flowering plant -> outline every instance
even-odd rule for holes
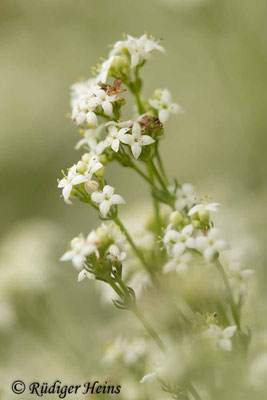
[[[154,51],[166,52],[158,41],[145,34],[139,38],[128,36],[114,44],[107,59],[92,69],[93,77],[86,81],[73,84],[71,95],[72,120],[78,127],[83,138],[77,143],[76,149],[84,148],[86,152],[76,164],[71,167],[58,184],[66,204],[75,199],[84,202],[98,212],[102,224],[86,236],[81,234],[72,240],[68,250],[62,257],[62,261],[71,260],[75,268],[79,271],[78,280],[97,279],[114,293],[113,303],[117,308],[133,312],[162,352],[156,363],[151,361],[146,340],[140,338],[134,346],[131,340],[129,346],[126,339],[117,340],[113,348],[108,350],[107,361],[119,359],[131,366],[140,360],[152,366],[148,373],[139,373],[138,380],[143,383],[156,378],[164,391],[177,399],[193,399],[208,398],[211,385],[214,394],[216,383],[210,385],[200,379],[191,364],[193,357],[191,353],[201,353],[200,359],[207,363],[205,354],[209,354],[210,359],[237,353],[246,353],[250,342],[250,330],[243,327],[241,316],[247,285],[247,280],[254,272],[250,269],[242,269],[242,264],[232,256],[229,246],[213,223],[212,216],[219,210],[220,204],[211,201],[207,196],[202,199],[197,196],[192,185],[168,178],[160,154],[160,144],[165,135],[165,124],[172,114],[182,114],[182,108],[173,101],[168,89],[157,89],[148,100],[141,95],[142,83],[140,71]],[[134,170],[147,184],[151,192],[154,215],[137,236],[128,231],[121,219],[119,210],[126,200],[106,181],[105,172],[108,165],[114,161],[127,168]],[[179,333],[167,338],[167,333],[158,334],[141,311],[137,301],[146,286],[154,289],[164,298],[168,298],[168,307],[175,307],[179,321]],[[135,97],[138,115],[130,120],[124,120],[122,112],[126,101],[122,94],[127,90]],[[208,290],[202,291],[203,280],[208,283]],[[179,359],[179,364],[184,364],[184,370],[174,362]],[[219,283],[214,276],[214,271],[218,271]],[[196,281],[195,293],[191,294]]]

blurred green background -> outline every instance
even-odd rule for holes
[[[30,228],[30,238],[43,232],[42,223],[50,222],[54,248],[50,259],[55,275],[47,287],[46,299],[50,311],[36,309],[37,329],[44,333],[43,324],[53,332],[52,339],[40,334],[37,342],[33,325],[25,316],[19,331],[13,326],[3,353],[1,372],[3,379],[9,381],[24,374],[26,379],[54,376],[56,372],[65,377],[81,376],[72,361],[77,341],[89,375],[94,372],[94,364],[87,361],[98,359],[101,349],[94,342],[101,343],[109,337],[107,327],[116,331],[117,310],[103,308],[91,286],[76,284],[76,272],[68,265],[59,265],[58,258],[65,250],[67,241],[82,230],[86,234],[96,223],[96,215],[82,204],[69,207],[63,203],[55,179],[60,176],[60,170],[73,164],[80,156],[73,148],[78,139],[77,130],[66,116],[69,111],[69,86],[81,77],[88,77],[91,65],[95,65],[100,56],[107,57],[108,45],[120,39],[123,32],[138,36],[145,31],[162,40],[168,56],[155,54],[143,70],[144,94],[150,95],[156,87],[169,88],[185,111],[184,115],[171,118],[167,125],[167,134],[162,146],[162,155],[170,174],[185,182],[192,182],[201,194],[208,194],[224,205],[221,220],[228,237],[238,243],[246,237],[247,243],[256,243],[252,250],[255,264],[260,264],[266,254],[266,197],[267,57],[266,0],[149,0],[145,1],[135,0],[0,0],[0,70],[1,92],[0,180],[1,238],[15,244],[14,235],[26,235]],[[126,200],[125,212],[131,213],[134,205],[148,197],[147,189],[132,172],[111,166],[108,172],[109,182],[116,187]],[[30,254],[13,245],[13,262],[19,263]],[[69,349],[70,359],[62,365],[60,347]],[[27,309],[31,308],[33,300],[23,297]],[[123,324],[136,324],[123,314]],[[31,221],[40,222],[32,228]],[[42,371],[44,364],[50,373]]]

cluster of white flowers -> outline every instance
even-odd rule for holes
[[[172,114],[184,113],[182,108],[174,102],[168,89],[156,89],[151,97],[146,99],[141,96],[142,81],[139,75],[141,68],[154,50],[165,52],[158,41],[144,34],[139,38],[129,36],[114,44],[107,59],[93,69],[94,77],[84,82],[73,85],[71,95],[72,121],[81,128],[78,132],[83,136],[76,145],[76,149],[86,148],[86,152],[77,163],[73,165],[58,183],[65,202],[70,203],[70,198],[76,198],[98,211],[100,219],[107,221],[87,236],[80,235],[71,241],[69,250],[62,256],[61,261],[71,260],[75,268],[79,270],[78,281],[87,278],[105,282],[102,291],[106,299],[111,297],[116,307],[134,312],[160,349],[164,351],[166,346],[139,310],[139,295],[147,288],[155,287],[163,293],[164,282],[171,281],[165,274],[175,272],[185,276],[177,278],[184,283],[195,262],[205,270],[216,268],[224,285],[227,301],[223,300],[221,305],[222,315],[216,320],[207,320],[202,323],[200,335],[192,330],[199,311],[201,315],[205,314],[200,305],[188,304],[193,314],[189,318],[179,309],[179,318],[185,326],[180,332],[191,330],[191,337],[209,338],[214,343],[229,352],[236,343],[232,338],[236,330],[241,332],[240,315],[241,301],[246,291],[246,279],[253,274],[251,269],[241,269],[241,264],[233,260],[225,264],[220,262],[228,246],[211,219],[211,214],[218,211],[220,204],[198,198],[192,185],[188,183],[181,184],[174,180],[174,184],[168,179],[159,151],[160,140],[165,135],[165,123]],[[133,170],[146,181],[153,196],[154,215],[147,225],[138,223],[141,232],[138,236],[128,232],[120,218],[118,205],[125,204],[124,198],[105,179],[106,166],[113,161]],[[115,361],[133,366],[145,356],[146,344],[143,340],[130,341],[118,338],[107,350],[105,361],[110,364]],[[163,387],[175,398],[198,398],[188,382],[185,387],[168,384],[162,365],[143,378],[142,383],[158,376]],[[135,97],[138,113],[131,119],[123,119],[122,108],[127,101],[121,95],[126,89]],[[185,361],[178,372],[173,355],[169,352],[166,370],[183,375]],[[189,365],[193,359],[189,345],[180,360],[187,359]],[[246,342],[243,338],[247,335],[243,332],[234,339]],[[234,325],[228,316],[231,311]],[[218,307],[212,303],[210,299],[210,308]],[[164,212],[164,207],[172,211]]]
[[[85,278],[94,279],[94,275],[92,271],[89,271],[86,265],[88,263],[90,268],[90,256],[94,257],[98,260],[105,258],[111,261],[111,263],[123,261],[126,257],[125,246],[125,236],[117,225],[113,223],[102,223],[100,227],[90,232],[86,238],[81,234],[77,237],[73,238],[70,244],[70,249],[64,253],[60,260],[63,261],[72,261],[73,266],[80,271],[78,278],[79,283]]]

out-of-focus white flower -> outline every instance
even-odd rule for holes
[[[111,123],[107,124],[108,126],[108,135],[105,140],[105,144],[107,147],[111,147],[113,151],[118,152],[120,144],[120,142],[123,142],[123,139],[127,131],[128,132],[130,128],[130,127],[126,125],[127,126],[122,126],[128,123],[126,122],[124,123],[120,123],[114,124],[116,123]]]
[[[91,78],[86,81],[82,82],[78,82],[72,85],[71,88],[71,104],[73,108],[74,106],[74,105],[78,98],[79,98],[84,95],[87,95],[91,90],[94,85],[95,87],[96,81],[96,79],[95,78]]]
[[[133,125],[132,130],[132,134],[124,134],[122,138],[121,137],[120,141],[131,146],[131,149],[132,153],[136,159],[139,157],[142,151],[142,147],[145,146],[149,145],[155,142],[155,140],[151,137],[147,135],[142,135],[142,132],[140,124],[136,121]]]
[[[247,284],[249,279],[251,278],[255,271],[252,269],[242,269],[241,264],[240,262],[236,261],[237,262],[232,262],[227,265],[226,269],[226,273],[231,287],[240,294],[244,296],[247,292]]]
[[[87,269],[83,269],[78,275],[78,282],[80,282],[86,278],[90,279],[94,279],[94,275],[86,270]]]
[[[135,271],[127,282],[127,285],[133,288],[136,296],[138,298],[143,294],[145,290],[151,287],[152,283],[151,278],[148,274],[147,271],[141,270],[139,271]]]
[[[231,351],[232,349],[232,341],[231,339],[235,332],[237,328],[236,325],[230,326],[224,329],[221,327],[215,324],[210,324],[210,327],[206,330],[204,332],[204,337],[208,337],[207,338],[212,340],[217,344],[223,349],[227,351]]]
[[[99,153],[100,154],[97,150],[97,147],[99,143],[100,137],[102,131],[105,126],[105,124],[101,124],[96,128],[92,129],[88,129],[84,131],[82,131],[82,134],[83,138],[79,140],[75,147],[76,151],[82,147],[86,147],[86,145],[89,149]]]
[[[209,203],[205,204],[204,203],[200,203],[194,206],[189,210],[188,215],[191,216],[197,213],[202,210],[214,212],[217,212],[220,206],[222,206],[218,203],[214,202],[213,203]]]
[[[109,71],[115,58],[115,55],[113,55],[110,57],[101,64],[100,70],[98,75],[96,78],[96,82],[106,83]]]
[[[137,38],[127,35],[127,40],[119,41],[114,44],[113,48],[110,53],[110,57],[116,55],[120,53],[125,49],[130,53],[131,57],[131,68],[134,68],[138,65],[149,58],[151,51],[156,50],[161,52],[165,52],[164,48],[155,40],[148,37],[146,33],[139,38]]]
[[[109,247],[108,252],[107,258],[113,261],[117,261],[120,262],[124,260],[125,260],[126,256],[126,252],[121,252],[119,248],[115,245],[114,244]]]
[[[163,89],[165,90],[157,90],[157,98],[149,100],[149,104],[155,109],[158,110],[158,114],[159,120],[163,123],[164,123],[169,119],[170,115],[170,114],[174,114],[183,113],[183,111],[179,105],[175,103],[172,103],[172,97],[170,93],[167,89]]]
[[[196,249],[203,253],[204,258],[207,262],[211,262],[215,256],[217,254],[227,249],[228,247],[227,243],[222,239],[220,238],[219,231],[217,228],[211,228],[207,233],[197,237],[195,240]]]
[[[113,239],[116,244],[123,244],[126,240],[126,238],[124,234],[121,230],[120,227],[113,222],[104,222],[101,224],[101,228],[106,231],[107,235],[112,239]]]
[[[96,236],[94,231],[92,231],[88,236],[86,239],[81,235],[81,236],[74,238],[71,242],[71,249],[63,254],[63,255],[60,259],[60,261],[72,261],[73,265],[76,269],[81,269],[83,266],[87,256],[88,256],[93,253],[97,250],[96,240]]]
[[[184,252],[186,248],[194,248],[195,244],[195,242],[192,236],[193,230],[194,229],[192,225],[191,224],[184,227],[181,232],[178,231],[173,229],[173,225],[172,224],[168,225],[168,226],[163,240],[165,245],[166,246],[168,251],[171,256],[174,254],[177,255],[182,255]]]
[[[125,204],[125,202],[121,195],[114,194],[114,188],[108,185],[104,186],[104,187],[102,192],[97,191],[97,192],[92,193],[91,198],[93,201],[99,204],[99,209],[102,214],[105,218],[108,213],[113,205],[121,204]]]
[[[195,202],[195,190],[193,186],[189,183],[183,183],[177,190],[175,194],[176,195],[175,208],[176,210],[180,211],[184,209],[186,207],[190,209]]]
[[[117,337],[112,344],[107,347],[104,358],[104,362],[110,364],[118,363],[122,362],[126,365],[134,365],[139,361],[146,356],[148,348],[147,342],[143,338],[128,339]]]
[[[175,257],[164,265],[163,270],[164,273],[168,273],[174,271],[179,274],[183,274],[187,271],[188,267],[188,265],[192,259],[192,255],[189,253],[185,253],[181,255],[178,252],[178,254],[173,256]],[[175,249],[173,249],[173,250],[175,254]]]
[[[58,186],[58,188],[63,188],[62,193],[64,199],[66,203],[71,204],[71,202],[69,199],[73,186],[78,185],[87,181],[88,180],[84,175],[76,173],[76,168],[77,168],[76,164],[69,169],[68,174],[68,175],[63,178],[63,179],[59,181]]]
[[[258,388],[265,388],[266,383],[267,367],[267,353],[265,352],[256,357],[252,362],[251,365],[249,377],[249,382],[253,387]]]

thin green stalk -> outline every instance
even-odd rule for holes
[[[240,323],[240,317],[239,312],[236,305],[235,301],[234,301],[230,285],[228,279],[226,275],[223,267],[218,259],[214,262],[214,263],[224,283],[225,288],[228,296],[230,306],[234,321],[237,326],[239,330],[241,330]]]
[[[161,158],[158,147],[158,143],[156,147],[156,152],[155,152],[159,167],[162,174],[162,175],[167,182],[168,182],[167,174],[166,174]]]
[[[136,306],[133,310],[133,312],[139,320],[145,329],[153,339],[160,349],[164,352],[166,351],[166,348],[164,344],[156,332],[151,326],[139,309]]]
[[[124,226],[120,219],[117,216],[113,218],[113,221],[120,227],[122,231],[125,235],[128,241],[132,248],[135,253],[147,270],[151,273],[151,269],[149,265],[146,261],[143,254],[137,247],[134,242],[132,238],[125,227]]]
[[[131,168],[133,169],[141,176],[154,188],[155,188],[153,181],[148,177],[147,176],[144,172],[135,165],[137,164],[131,163]]]
[[[188,387],[188,391],[194,396],[195,400],[201,400],[201,397],[200,396],[192,384],[189,382],[187,386]]]
[[[155,215],[156,223],[156,228],[158,237],[160,237],[161,233],[161,225],[160,212],[158,200],[154,197],[153,198],[153,202]],[[150,174],[150,178],[154,185],[154,180],[153,171],[149,163],[148,165],[149,172]]]
[[[169,193],[168,189],[163,179],[159,173],[155,165],[154,166],[153,160],[150,160],[150,164],[153,170],[153,172],[157,178],[163,189],[166,193]]]

